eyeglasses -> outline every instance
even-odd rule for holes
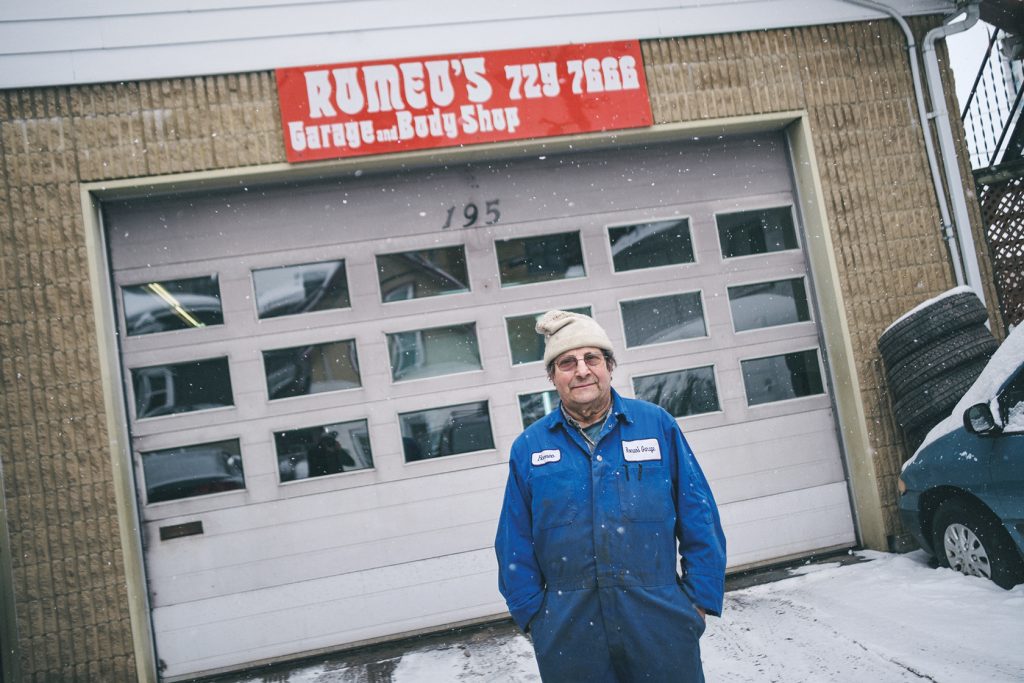
[[[574,356],[565,356],[556,361],[555,365],[560,371],[567,372],[572,371],[576,369],[581,359],[587,366],[592,368],[598,366],[604,362],[604,355],[592,353],[587,353],[581,358]]]

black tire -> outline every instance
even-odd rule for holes
[[[913,453],[917,451],[934,425],[929,426],[922,426],[904,430],[904,441],[906,445],[908,453]]]
[[[894,401],[899,401],[931,380],[949,373],[958,367],[980,359],[988,361],[999,345],[988,329],[980,325],[973,325],[937,340],[917,353],[906,357],[888,373],[888,382],[891,395]]]
[[[887,370],[895,368],[901,360],[954,331],[970,326],[984,323],[988,317],[987,311],[977,296],[972,292],[960,292],[942,298],[933,304],[913,313],[887,329],[878,340],[878,346]]]
[[[919,389],[906,395],[903,399],[896,401],[893,406],[894,415],[898,423],[905,431],[932,427],[947,416],[981,373],[987,363],[987,359],[978,359],[921,385]]]
[[[933,529],[932,540],[936,558],[939,566],[952,568],[965,574],[987,578],[1006,590],[1024,581],[1024,561],[1007,532],[987,510],[983,512],[963,498],[951,498],[940,505],[933,519]]]

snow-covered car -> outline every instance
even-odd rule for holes
[[[934,555],[940,566],[949,566],[965,574],[984,577],[1007,589],[1024,581],[1024,326],[1019,326],[1000,346],[978,378],[955,407],[951,415],[931,430],[912,458],[905,463],[899,480],[899,509],[903,523],[922,548]]]

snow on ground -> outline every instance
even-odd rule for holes
[[[702,644],[708,682],[819,681],[842,682],[936,681],[1024,681],[1024,584],[1008,592],[985,580],[927,566],[927,554],[893,555],[865,551],[859,554],[874,561],[848,566],[816,565],[804,575],[727,594],[724,619],[711,621]]]
[[[707,683],[904,682],[1024,682],[1024,585],[1007,592],[986,580],[928,566],[923,551],[900,555],[863,551],[856,554],[869,561],[841,566],[838,562],[804,566],[787,579],[727,592],[723,619],[710,618],[702,644]],[[480,642],[450,644],[410,650],[396,660],[385,661],[389,674],[368,676],[365,667],[332,668],[313,666],[272,678],[281,683],[363,683],[369,680],[397,683],[530,682],[540,681],[530,645],[525,637],[509,632]]]

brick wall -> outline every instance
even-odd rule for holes
[[[0,92],[0,460],[10,536],[21,671],[25,681],[130,681],[136,678],[119,535],[88,274],[79,184],[85,182],[272,163],[285,159],[272,73],[168,81]]]

